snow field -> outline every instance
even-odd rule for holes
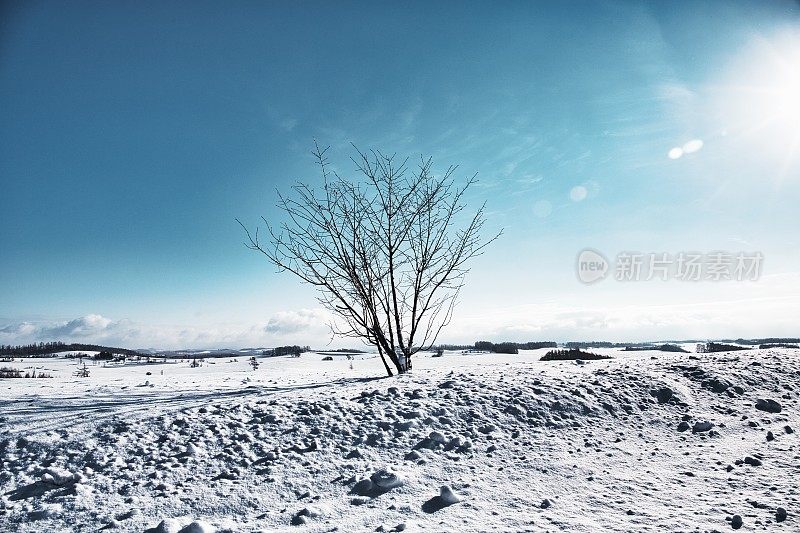
[[[800,386],[800,358],[796,350],[756,350],[744,352],[699,355],[646,352],[597,362],[537,362],[539,354],[420,357],[412,374],[382,379],[379,361],[324,361],[316,354],[295,358],[262,359],[258,371],[249,370],[244,359],[191,369],[179,363],[152,365],[99,369],[88,378],[69,378],[70,361],[43,362],[58,374],[51,380],[3,380],[2,385],[3,427],[0,434],[0,521],[15,531],[75,531],[104,529],[159,532],[258,531],[728,531],[797,531],[798,498],[797,394]],[[35,389],[39,382],[49,381],[50,389]]]

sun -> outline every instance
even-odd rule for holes
[[[768,39],[762,36],[754,37],[751,43],[741,55],[737,57],[727,75],[723,85],[716,87],[716,97],[725,134],[729,134],[744,142],[752,152],[771,159],[777,158],[781,165],[779,178],[784,178],[790,167],[800,154],[800,32],[791,31]]]
[[[794,49],[769,49],[770,54],[757,63],[751,84],[742,86],[742,99],[740,103],[742,111],[751,116],[756,131],[771,127],[780,133],[793,133],[800,123],[800,46]]]

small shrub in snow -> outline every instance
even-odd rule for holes
[[[89,377],[89,371],[87,367],[85,361],[73,374],[77,377],[85,378]]]
[[[52,375],[41,372],[37,374],[35,368],[31,373],[27,372],[23,374],[19,369],[17,369],[6,367],[2,367],[4,368],[0,368],[0,378],[51,378]]]

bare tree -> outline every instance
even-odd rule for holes
[[[471,215],[465,213],[464,194],[475,181],[475,175],[460,186],[452,179],[457,167],[452,166],[439,176],[432,174],[432,158],[421,158],[418,165],[409,168],[408,159],[399,161],[378,151],[360,152],[353,158],[359,179],[350,181],[332,171],[324,150],[316,145],[314,155],[321,171],[323,185],[318,189],[302,183],[294,186],[291,198],[280,194],[278,206],[287,217],[277,229],[263,217],[269,237],[268,242],[260,241],[258,226],[253,232],[238,220],[246,232],[248,248],[261,252],[282,271],[289,271],[319,290],[318,301],[336,318],[330,325],[334,335],[358,338],[376,347],[388,374],[403,373],[412,368],[412,356],[421,349],[434,343],[442,329],[450,322],[458,295],[463,286],[469,260],[477,256],[503,232],[484,240],[480,234],[485,222],[483,206]]]
[[[85,362],[83,362],[81,367],[80,364],[78,368],[74,373],[75,377],[80,377],[85,378],[89,377],[90,373],[87,367]]]

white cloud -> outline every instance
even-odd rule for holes
[[[608,280],[592,288],[582,287],[555,300],[540,298],[540,302],[507,307],[482,304],[480,300],[458,306],[452,324],[443,331],[439,342],[472,343],[478,340],[507,340],[520,341],[543,340],[605,340],[617,342],[674,339],[789,337],[797,335],[796,316],[800,315],[800,273],[762,275],[758,282],[634,284],[627,285]],[[327,344],[331,335],[325,324],[330,316],[322,309],[301,309],[276,312],[266,322],[196,325],[145,324],[127,320],[118,320],[94,314],[60,322],[28,320],[0,322],[0,344],[21,344],[43,341],[83,342],[131,348],[213,348],[268,347],[290,344],[308,344],[319,348]],[[353,339],[335,339],[331,347],[352,347],[359,343]]]
[[[700,285],[665,284],[664,291],[677,296],[668,302],[666,293],[660,293],[664,303],[659,303],[660,297],[651,294],[649,302],[642,302],[641,293],[622,294],[616,299],[613,294],[594,291],[593,301],[578,305],[551,302],[498,308],[492,307],[457,310],[452,324],[443,335],[442,342],[470,343],[480,339],[521,341],[540,340],[605,340],[617,342],[679,339],[793,337],[797,335],[796,317],[800,311],[800,273],[764,276],[757,282],[707,283],[707,294]],[[586,300],[573,295],[564,300]],[[694,298],[682,298],[685,293]]]
[[[42,329],[41,334],[50,337],[68,337],[72,338],[79,337],[86,337],[100,335],[110,327],[113,327],[113,321],[98,314],[92,314],[68,321],[64,324]]]
[[[678,103],[685,103],[695,99],[696,95],[687,85],[676,82],[664,83],[659,87],[656,93],[658,98],[671,101]]]
[[[533,206],[533,211],[534,215],[540,218],[545,218],[551,214],[553,209],[552,205],[549,201],[545,200],[541,200],[536,202]]]
[[[35,333],[37,328],[33,323],[27,322],[23,322],[23,323],[8,325],[0,327],[0,339],[6,338],[25,337]]]
[[[66,321],[23,321],[16,323],[0,324],[0,344],[24,344],[43,341],[56,341],[88,343],[130,348],[174,349],[178,348],[267,347],[286,343],[323,344],[329,341],[329,332],[326,325],[326,313],[320,309],[304,309],[297,311],[283,311],[274,314],[266,324],[232,324],[190,325],[140,323],[125,319],[115,320],[96,314],[90,314]]]
[[[15,324],[8,324],[0,328],[0,341],[10,344],[60,340],[78,342],[101,342],[110,338],[117,338],[129,325],[127,321],[115,321],[97,314],[90,314],[72,320],[59,322],[51,321],[32,322],[28,321]]]
[[[312,329],[318,329],[326,324],[326,315],[322,310],[316,309],[304,309],[297,311],[285,311],[277,313],[270,318],[263,330],[268,333],[279,334],[295,333]]]
[[[281,121],[280,125],[285,131],[290,132],[297,126],[298,122],[296,118],[289,117]]]
[[[531,185],[541,182],[545,177],[540,174],[527,174],[515,180],[518,184]]]

